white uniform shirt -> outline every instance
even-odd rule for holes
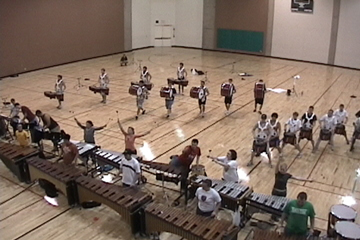
[[[63,79],[58,80],[60,81],[57,80],[55,84],[55,92],[59,94],[63,94],[64,92],[64,83]]]
[[[108,76],[106,72],[105,74],[99,76],[100,86],[102,88],[108,88],[109,82],[110,81]]]
[[[272,125],[270,119],[268,122],[271,129],[270,128],[271,132],[271,137],[278,137],[278,130],[277,128],[278,124],[278,120],[275,121],[274,125]]]
[[[336,118],[335,117],[335,116],[330,117],[329,118],[327,114],[323,116],[320,120],[320,122],[321,122],[325,123],[323,124],[323,128],[325,128],[327,130],[333,131],[335,129],[337,122]]]
[[[288,130],[292,133],[294,133],[300,130],[301,126],[302,126],[301,121],[300,119],[296,119],[296,120],[292,118],[290,118],[286,123],[288,126]]]
[[[334,113],[334,117],[336,118],[337,124],[344,124],[345,119],[348,118],[348,112],[344,109],[341,113],[340,109],[336,110]]]
[[[185,69],[183,66],[182,68],[178,67],[177,72],[178,78],[180,78],[181,79],[185,77],[184,75],[184,71]]]
[[[120,169],[122,169],[122,182],[128,185],[132,186],[136,184],[138,179],[137,174],[140,174],[140,165],[138,161],[134,158],[133,158],[130,160],[125,159],[125,157],[124,156],[120,164]]]
[[[199,187],[196,192],[195,196],[197,197],[198,201],[198,206],[201,211],[206,212],[211,212],[215,210],[217,203],[219,203],[221,202],[221,198],[219,194],[215,189],[211,188],[210,189],[209,191],[205,191],[202,187]]]
[[[226,172],[224,168],[223,175],[223,177],[225,181],[232,182],[238,182],[239,180],[238,171],[237,173],[238,164],[236,160],[227,160],[229,159],[225,156],[221,157],[218,157],[217,159],[222,162],[230,166],[229,167],[229,168]]]

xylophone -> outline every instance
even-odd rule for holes
[[[269,213],[276,215],[281,216],[285,207],[287,203],[291,201],[292,200],[284,197],[282,197],[269,195],[257,193],[252,193],[251,195],[246,198],[246,204],[247,212],[249,206],[253,207],[266,212]]]
[[[145,209],[146,232],[149,234],[156,232],[168,232],[173,233],[189,240],[221,240],[226,239],[233,240],[237,239],[237,234],[240,229],[229,222],[217,220],[217,219],[200,216],[178,209],[163,206],[155,204],[149,204]]]
[[[19,181],[24,182],[29,182],[29,177],[27,165],[26,160],[27,159],[34,156],[38,154],[38,150],[34,148],[30,147],[21,147],[17,145],[1,142],[0,143],[0,158],[3,162],[9,169],[11,171],[18,177]]]
[[[158,162],[146,161],[144,160],[140,162],[143,171],[147,172],[156,176],[156,180],[164,181],[168,182],[172,182],[176,184],[180,181],[181,175],[181,171],[179,168],[175,168],[169,164],[162,163]]]
[[[250,187],[245,185],[242,185],[238,183],[222,181],[222,180],[211,179],[213,185],[211,187],[218,191],[222,198],[222,206],[225,208],[230,209],[234,211],[238,209],[239,205],[243,204],[246,197],[250,195],[252,191]],[[196,178],[191,180],[190,196],[194,197],[197,189],[205,179],[209,179],[204,176],[197,176]]]
[[[112,151],[97,149],[91,153],[91,158],[96,161],[99,165],[104,165],[106,164],[118,169],[119,169],[121,160],[124,154]]]
[[[108,206],[120,214],[126,223],[130,225],[134,234],[143,230],[142,221],[144,216],[142,207],[151,201],[152,197],[146,193],[140,191],[133,188],[128,188],[111,184],[108,184],[96,179],[89,177],[81,176],[76,179],[77,186],[79,199],[80,203],[91,201],[102,203]]]
[[[79,152],[79,156],[83,158],[85,158],[91,155],[93,151],[99,148],[100,147],[93,144],[84,143],[84,142],[70,140],[70,142],[74,144],[77,148]],[[62,140],[58,143],[61,144],[63,143],[63,140]]]
[[[68,166],[63,164],[55,163],[50,162],[36,157],[27,160],[29,171],[30,179],[32,182],[36,180],[43,179],[48,181],[55,185],[57,189],[61,192],[67,197],[69,205],[73,205],[78,203],[77,187],[75,181],[75,179],[82,175],[82,171],[78,169],[73,166]]]

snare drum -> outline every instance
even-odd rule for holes
[[[190,97],[192,98],[199,99],[200,87],[192,87],[190,91]]]
[[[335,228],[336,236],[336,240],[360,240],[360,227],[359,225],[352,222],[344,221],[340,221],[336,223]]]
[[[253,142],[253,146],[252,150],[255,152],[257,156],[264,152],[267,152],[267,142],[266,142],[259,140],[254,140]]]
[[[170,88],[168,87],[162,87],[160,91],[160,97],[165,98],[171,98],[172,96],[172,92]]]
[[[341,124],[337,124],[335,130],[335,134],[344,135],[346,135],[345,125]]]
[[[321,129],[320,134],[320,139],[324,141],[329,141],[331,139],[332,133],[331,131],[323,129]]]
[[[89,90],[93,92],[95,93],[93,94],[100,93],[104,93],[105,95],[109,95],[109,88],[102,88],[95,86],[89,86]]]
[[[294,145],[297,143],[296,135],[292,133],[287,132],[287,133],[284,134],[284,140],[283,138],[284,143]]]
[[[139,85],[131,85],[129,88],[129,94],[135,96],[137,96],[137,90],[138,92]]]
[[[202,175],[200,176],[205,176],[205,166],[203,165],[197,164],[199,165],[193,165],[191,169],[192,175],[198,175],[196,176]]]
[[[233,85],[229,83],[223,83],[221,86],[221,90],[220,92],[221,96],[228,97],[232,96],[233,94]]]
[[[310,128],[301,128],[299,136],[299,139],[306,139],[310,141],[312,140],[312,129]]]

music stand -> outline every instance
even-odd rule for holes
[[[78,79],[77,77],[78,82],[77,85],[74,86],[74,88],[78,91],[81,89],[79,88],[86,87],[88,86],[81,84],[80,80],[81,80],[80,76]]]
[[[134,71],[135,73],[139,71],[140,73],[142,70],[142,65],[141,64],[142,60],[137,60],[137,61],[135,60],[134,59],[134,63],[137,63],[138,62],[137,67],[138,68]]]
[[[208,80],[207,73],[207,71],[203,72],[205,73],[205,77],[204,77],[203,81],[208,82],[210,82],[210,80]]]
[[[235,70],[235,66],[236,62],[233,62],[232,65],[232,70],[231,68],[230,73],[235,73],[236,71]]]

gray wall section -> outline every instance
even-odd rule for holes
[[[204,0],[203,21],[203,31],[202,48],[207,49],[215,49],[216,39],[215,41],[216,33],[215,27],[216,5],[216,0]]]
[[[340,9],[341,0],[334,0],[333,11],[332,22],[331,29],[330,42],[328,60],[328,64],[334,64],[335,62],[336,48],[337,44],[338,30],[339,25]]]
[[[131,0],[124,0],[124,50],[127,51],[132,50],[132,5]]]
[[[1,77],[23,72],[70,62],[124,51],[124,4],[123,0],[108,0],[104,1],[94,0],[34,0],[30,1],[18,0],[0,0],[0,75]]]
[[[268,7],[268,16],[267,25],[267,29],[265,37],[265,55],[267,56],[271,56],[272,40],[273,34],[273,30],[274,14],[275,0],[269,0]]]

